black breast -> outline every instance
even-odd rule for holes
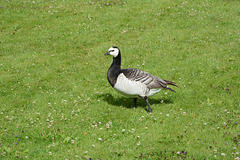
[[[107,76],[109,82],[112,87],[114,87],[117,81],[117,78],[120,72],[121,71],[117,69],[113,66],[111,66],[108,71]]]
[[[112,87],[114,87],[117,81],[117,78],[118,76],[121,72],[121,55],[119,50],[119,53],[117,57],[113,58],[113,61],[108,71],[107,76],[108,80]]]

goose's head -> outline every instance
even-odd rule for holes
[[[111,47],[110,47],[107,53],[104,54],[106,55],[110,55],[114,57],[114,58],[118,56],[120,53],[120,51],[118,47],[113,47],[115,46]]]

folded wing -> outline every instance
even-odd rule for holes
[[[127,69],[122,69],[123,74],[130,80],[138,82],[138,81],[146,85],[149,89],[160,88],[170,89],[170,90],[175,91],[171,89],[167,87],[167,84],[173,83],[174,84],[176,83],[169,81],[166,81],[150,74],[149,73],[138,69],[133,68],[129,68]],[[168,83],[166,82],[170,82]]]

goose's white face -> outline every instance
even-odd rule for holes
[[[119,52],[119,49],[115,47],[110,47],[108,51],[105,55],[112,55],[114,58],[118,56]]]

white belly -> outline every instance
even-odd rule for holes
[[[131,97],[136,97],[141,96],[143,97],[148,95],[149,91],[149,90],[146,85],[140,82],[132,81],[126,78],[124,74],[122,73],[120,74],[119,75],[117,81],[114,87],[116,90],[126,96]]]
[[[161,91],[163,89],[150,89],[150,90],[147,95],[148,97],[153,95]]]

